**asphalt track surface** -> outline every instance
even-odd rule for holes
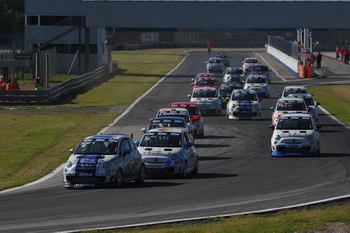
[[[292,84],[303,85],[331,82],[348,81],[346,75],[330,74],[326,77],[304,80],[297,78],[267,54],[262,57],[250,51],[227,51],[231,59],[231,66],[238,66],[245,57],[256,56],[264,63],[268,62],[279,74],[273,73],[269,98],[262,101],[262,121],[240,120],[227,120],[223,111],[222,116],[205,116],[205,138],[196,140],[195,145],[200,156],[200,173],[195,176],[190,176],[184,179],[172,178],[147,179],[144,184],[126,183],[123,188],[76,189],[72,190],[64,189],[62,185],[62,171],[44,181],[28,187],[0,193],[0,232],[56,232],[120,226],[181,219],[235,214],[296,205],[342,196],[349,194],[350,148],[349,140],[350,132],[347,127],[337,122],[326,113],[320,111],[320,122],[323,127],[320,131],[321,155],[317,157],[292,157],[274,158],[270,156],[270,139],[273,131],[269,128],[271,121],[270,106],[275,106],[277,94],[281,92],[284,86]],[[173,101],[188,100],[187,96],[192,91],[191,80],[198,72],[205,72],[205,62],[209,56],[204,52],[192,52],[179,67],[175,70],[114,125],[107,130],[108,133],[133,133],[135,139],[140,139],[142,134],[140,129],[146,126],[149,118],[154,117],[157,110]]]

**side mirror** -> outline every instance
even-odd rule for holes
[[[137,147],[140,143],[140,141],[134,141],[134,143]]]
[[[194,144],[193,142],[189,142],[186,144],[186,148],[192,147]]]
[[[121,153],[123,156],[127,156],[126,155],[131,153],[131,150],[126,150]]]
[[[270,107],[270,110],[274,111],[275,107]]]
[[[273,129],[275,128],[274,125],[269,125],[270,128]]]
[[[69,151],[71,152],[69,153],[73,153],[75,149],[73,148],[72,147]]]
[[[264,98],[259,98],[259,102],[261,102],[263,99]]]
[[[317,124],[316,126],[317,130],[321,129],[323,127],[321,125]]]
[[[146,128],[142,128],[141,131],[144,133],[146,133]]]
[[[321,105],[319,102],[316,102],[316,106]]]
[[[283,95],[280,93],[279,92],[278,97],[281,97]]]
[[[191,95],[189,94],[186,96],[189,98],[191,98]]]
[[[194,85],[194,82],[192,82],[191,85]]]

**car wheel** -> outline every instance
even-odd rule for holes
[[[138,177],[135,181],[137,183],[144,183],[145,177],[146,169],[144,164],[143,163],[140,167]]]
[[[119,168],[117,171],[115,181],[115,186],[118,188],[122,186],[123,182],[123,173],[121,169]]]
[[[199,171],[199,163],[198,158],[197,156],[195,163],[195,167],[193,171],[190,173],[193,175],[197,175]]]

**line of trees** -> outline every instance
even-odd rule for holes
[[[4,36],[3,35],[15,33],[23,33],[24,31],[24,1],[26,0],[0,0],[0,35]]]

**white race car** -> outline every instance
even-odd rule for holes
[[[244,89],[248,89],[253,90],[260,96],[268,98],[269,96],[269,84],[268,80],[265,76],[261,75],[249,75],[246,80],[244,87]]]
[[[194,137],[194,129],[193,122],[191,119],[189,112],[186,108],[180,107],[166,107],[159,109],[159,110],[156,115],[156,117],[180,117],[184,118],[187,124],[189,133],[192,134],[193,139]]]
[[[250,72],[252,67],[257,64],[259,64],[259,63],[258,59],[257,59],[253,57],[248,57],[243,60],[245,61],[242,61],[242,68],[244,73],[248,73]]]
[[[279,117],[283,114],[290,113],[302,113],[306,114],[307,112],[307,107],[304,100],[299,98],[279,98],[277,102],[276,107],[270,107],[270,110],[272,110],[272,125],[276,125],[277,122]]]
[[[140,183],[144,182],[145,176],[145,165],[143,160],[134,143],[129,136],[121,134],[114,134],[112,135],[100,135],[90,136],[83,139],[75,149],[71,149],[72,154],[66,163],[63,173],[63,184],[65,188],[84,187],[92,187],[101,184],[112,184],[118,187],[122,186],[123,182],[133,180]]]
[[[226,110],[226,115],[228,119],[261,119],[261,107],[258,96],[257,95],[255,91],[246,89],[239,89],[237,90],[233,90],[229,102],[227,103]]]
[[[144,135],[138,147],[138,149],[145,161],[147,175],[174,174],[178,174],[182,177],[186,177],[188,173],[194,174],[198,174],[199,166],[198,154],[195,149],[194,145],[190,140],[187,130],[170,128],[159,128],[150,130]]]
[[[317,106],[321,104],[320,103],[314,100],[313,96],[310,94],[290,94],[286,97],[291,98],[300,98],[304,100],[308,108],[308,112],[313,118],[316,122],[317,124],[318,122],[318,111]]]
[[[270,125],[274,130],[273,134],[271,138],[271,156],[308,156],[319,155],[320,153],[319,131],[317,130],[322,127],[316,124],[311,115],[307,114],[298,114],[284,114],[280,116],[277,122],[276,126]]]
[[[298,93],[307,94],[307,89],[303,86],[286,86],[283,91],[282,94],[278,94],[279,97],[286,97],[290,94],[294,94]]]
[[[209,60],[204,63],[208,64],[206,66],[207,73],[223,73],[225,68],[225,66],[222,59],[217,57],[211,57],[213,58],[209,58]]]
[[[218,95],[218,91],[217,88],[211,87],[199,87],[197,88],[193,88],[193,90],[192,95],[188,95],[189,99],[190,97],[190,102],[196,102],[200,110],[203,114],[213,113],[217,115],[221,115],[221,101]]]

